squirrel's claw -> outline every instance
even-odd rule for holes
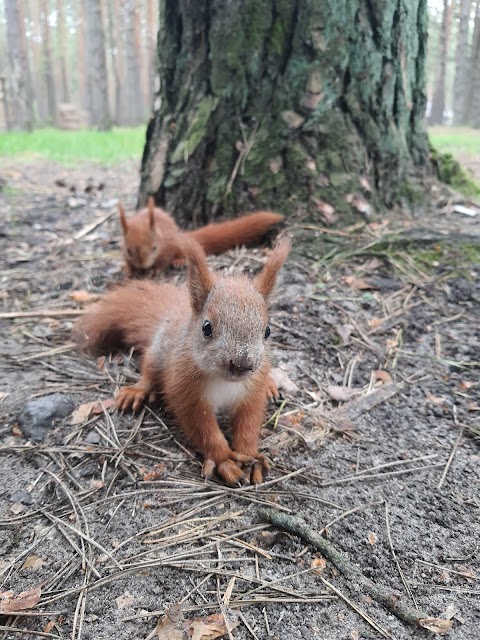
[[[276,384],[270,374],[267,380],[267,399],[270,400],[278,400],[280,397],[280,393],[278,389]]]
[[[218,475],[225,481],[225,483],[231,486],[236,486],[240,482],[248,482],[248,480],[241,468],[240,469],[232,458],[217,462],[214,459],[206,458],[203,464],[202,471],[202,475],[207,481],[216,469]]]
[[[263,472],[268,472],[270,467],[267,459],[263,454],[258,454],[255,458],[254,464],[252,466],[250,476],[250,480],[251,484],[255,485],[263,483]]]
[[[123,387],[120,389],[116,399],[116,408],[123,411],[130,409],[135,413],[141,408],[145,401],[146,393],[135,386]]]

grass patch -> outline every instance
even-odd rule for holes
[[[462,154],[480,157],[480,130],[464,127],[453,127],[437,126],[429,128],[429,135],[432,145],[443,153]]]
[[[95,161],[107,166],[126,160],[133,159],[140,160],[145,140],[145,126],[131,128],[115,128],[108,132],[102,132],[90,130],[67,131],[48,128],[35,130],[31,133],[18,132],[0,133],[0,157],[12,156],[28,158],[37,155],[62,164],[71,165],[80,160]]]

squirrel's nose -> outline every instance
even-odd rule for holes
[[[253,370],[253,366],[249,358],[242,358],[234,361],[230,359],[229,366],[229,373],[234,376],[241,376]]]

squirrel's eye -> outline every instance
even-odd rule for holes
[[[152,246],[152,251],[155,252],[157,251],[157,246],[156,244]]]
[[[266,338],[267,340],[270,335],[271,331],[269,326],[267,325],[264,336],[265,340]]]
[[[202,331],[204,336],[207,337],[211,337],[212,335],[212,328],[211,323],[207,320],[205,320],[202,326]]]

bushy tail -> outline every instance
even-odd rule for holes
[[[218,223],[213,223],[187,233],[188,237],[195,239],[200,243],[206,254],[218,254],[240,245],[248,245],[259,241],[266,233],[271,228],[283,220],[283,216],[274,212],[262,211],[243,216],[235,220]]]
[[[141,353],[150,344],[165,308],[166,298],[168,299],[178,291],[170,285],[145,281],[137,282],[133,281],[119,286],[106,294],[101,301],[87,308],[86,313],[79,319],[74,328],[74,337],[80,348],[92,354],[105,354],[122,349],[133,347]]]

